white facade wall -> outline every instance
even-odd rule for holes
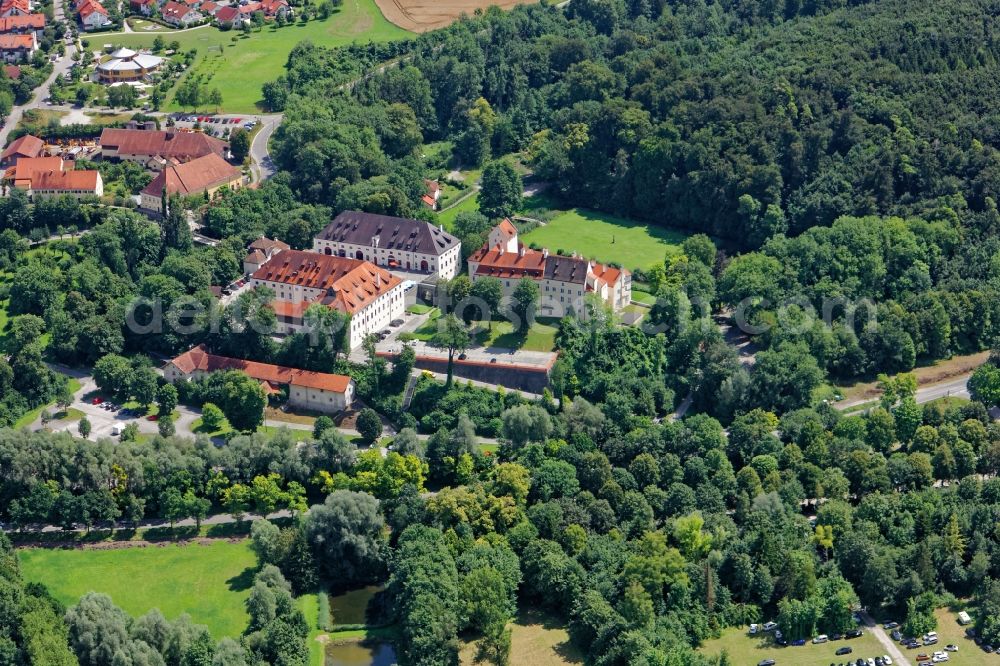
[[[288,393],[288,405],[293,407],[327,413],[337,413],[348,409],[353,401],[355,385],[352,380],[343,394],[332,391],[294,385],[289,386]]]
[[[316,238],[314,242],[313,250],[324,254],[365,260],[382,267],[389,268],[389,261],[394,260],[400,270],[425,271],[444,279],[451,279],[459,274],[461,267],[461,248],[460,243],[439,255],[392,249],[370,245],[363,245],[326,240]]]

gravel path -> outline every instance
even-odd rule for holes
[[[862,612],[861,617],[865,626],[883,646],[892,658],[894,663],[899,666],[911,666],[910,662],[900,649],[898,645],[888,636],[882,626],[876,623],[870,615],[866,612]]]

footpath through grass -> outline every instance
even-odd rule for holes
[[[249,619],[243,603],[249,595],[256,559],[246,540],[235,542],[217,540],[204,544],[162,545],[113,549],[49,549],[35,548],[18,550],[25,580],[44,583],[55,597],[68,606],[75,604],[88,591],[104,592],[134,618],[158,607],[168,619],[174,619],[183,613],[189,613],[195,623],[205,624],[216,639],[228,636],[238,638],[245,628]]]
[[[347,0],[326,20],[312,20],[304,24],[297,22],[278,28],[273,23],[245,37],[240,31],[224,31],[212,26],[181,32],[165,31],[89,36],[92,48],[106,43],[131,48],[150,48],[157,36],[169,42],[179,41],[181,53],[197,48],[197,59],[186,77],[199,74],[208,88],[219,88],[224,100],[220,111],[234,113],[258,113],[263,84],[283,74],[288,55],[297,43],[308,40],[319,46],[333,47],[359,43],[390,41],[408,38],[414,35],[388,22],[372,0]],[[166,109],[183,110],[172,101],[179,84],[171,92]]]

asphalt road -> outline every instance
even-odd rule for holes
[[[54,63],[53,71],[41,86],[35,90],[31,99],[25,104],[13,107],[0,130],[0,146],[5,146],[11,131],[20,121],[26,110],[42,108],[44,99],[49,96],[50,87],[56,79],[69,71],[73,64],[72,56],[76,50],[76,44],[67,44],[65,54]],[[64,21],[64,13],[62,3],[57,0],[54,4],[54,21]]]
[[[919,387],[915,395],[915,401],[919,404],[930,402],[938,399],[950,397],[959,397],[967,399],[971,397],[968,388],[968,381],[972,373],[970,372],[944,381]],[[877,397],[868,397],[835,404],[836,409],[843,410],[877,400]]]

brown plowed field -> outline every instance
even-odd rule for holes
[[[457,19],[463,13],[471,15],[476,9],[496,5],[506,10],[519,4],[526,4],[537,0],[376,0],[376,4],[389,21],[407,30],[415,32],[424,32],[445,26]]]

